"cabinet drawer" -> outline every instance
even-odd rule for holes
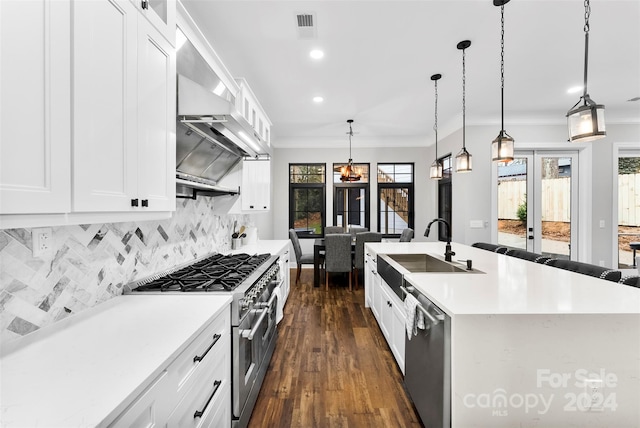
[[[207,372],[200,372],[197,383],[187,391],[184,397],[168,419],[167,427],[183,428],[213,426],[223,426],[216,424],[212,424],[212,418],[218,411],[220,406],[230,409],[230,362],[229,353],[220,353],[217,359]],[[226,424],[230,423],[230,416],[227,420]],[[199,413],[197,417],[195,412]]]
[[[170,405],[171,389],[167,372],[163,371],[149,387],[109,426],[114,427],[141,428],[159,426],[165,421],[168,416]]]
[[[228,309],[221,314],[194,340],[185,349],[167,369],[174,390],[178,395],[176,402],[200,379],[211,370],[211,366],[217,361],[223,358],[223,356],[231,353],[230,338],[230,313]]]

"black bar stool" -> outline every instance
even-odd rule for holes
[[[640,250],[640,242],[630,242],[629,245],[633,252],[633,263],[632,265],[635,269],[636,267],[636,250]]]

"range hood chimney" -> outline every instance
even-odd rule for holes
[[[239,193],[239,189],[230,189],[221,187],[217,184],[226,175],[245,157],[271,156],[271,148],[259,136],[235,107],[235,98],[191,43],[187,40],[177,53],[177,98],[176,156],[177,197],[195,198],[197,194],[212,196]]]

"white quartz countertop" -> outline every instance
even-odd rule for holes
[[[124,408],[124,402],[140,394],[178,354],[189,341],[197,336],[216,315],[229,308],[231,296],[199,294],[189,295],[130,295],[120,296],[2,347],[0,363],[1,384],[0,427],[91,427],[108,425]]]
[[[640,314],[640,289],[496,253],[452,242],[453,261],[472,259],[474,268],[485,273],[412,273],[405,276],[406,280],[449,315],[492,314]],[[366,243],[367,250],[380,254],[426,253],[444,260],[445,243],[440,242],[412,242],[408,243]],[[463,261],[457,263],[462,267],[466,266]]]
[[[230,254],[244,253],[251,254],[258,254],[269,253],[273,255],[277,254],[289,246],[290,240],[257,240],[255,243],[244,245],[234,250],[230,250]]]

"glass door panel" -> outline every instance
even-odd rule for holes
[[[535,156],[539,166],[540,180],[535,182],[540,184],[540,219],[541,235],[537,234],[535,239],[540,241],[533,244],[544,254],[556,258],[571,259],[572,213],[572,157]]]
[[[366,217],[366,205],[367,201],[366,192],[366,188],[362,187],[335,187],[335,194],[334,208],[335,216],[335,226],[349,226],[353,225],[365,227],[369,227]]]
[[[533,156],[520,154],[510,162],[502,162],[498,164],[498,244],[510,247],[533,251],[533,242],[529,243],[527,237],[528,221],[533,223],[532,217],[528,215],[527,194],[533,194],[531,189],[533,181],[528,179],[529,175],[529,166]]]
[[[562,259],[577,259],[577,255],[571,252],[571,248],[577,248],[577,210],[571,207],[577,207],[577,152],[517,152],[512,162],[498,164],[498,211],[498,244],[521,249]]]
[[[636,250],[636,259],[633,258],[633,251],[629,244],[633,242],[640,242],[640,152],[628,150],[620,153],[618,159],[618,205],[617,214],[618,236],[617,242],[618,268],[625,269],[637,268],[640,257],[640,251]]]

